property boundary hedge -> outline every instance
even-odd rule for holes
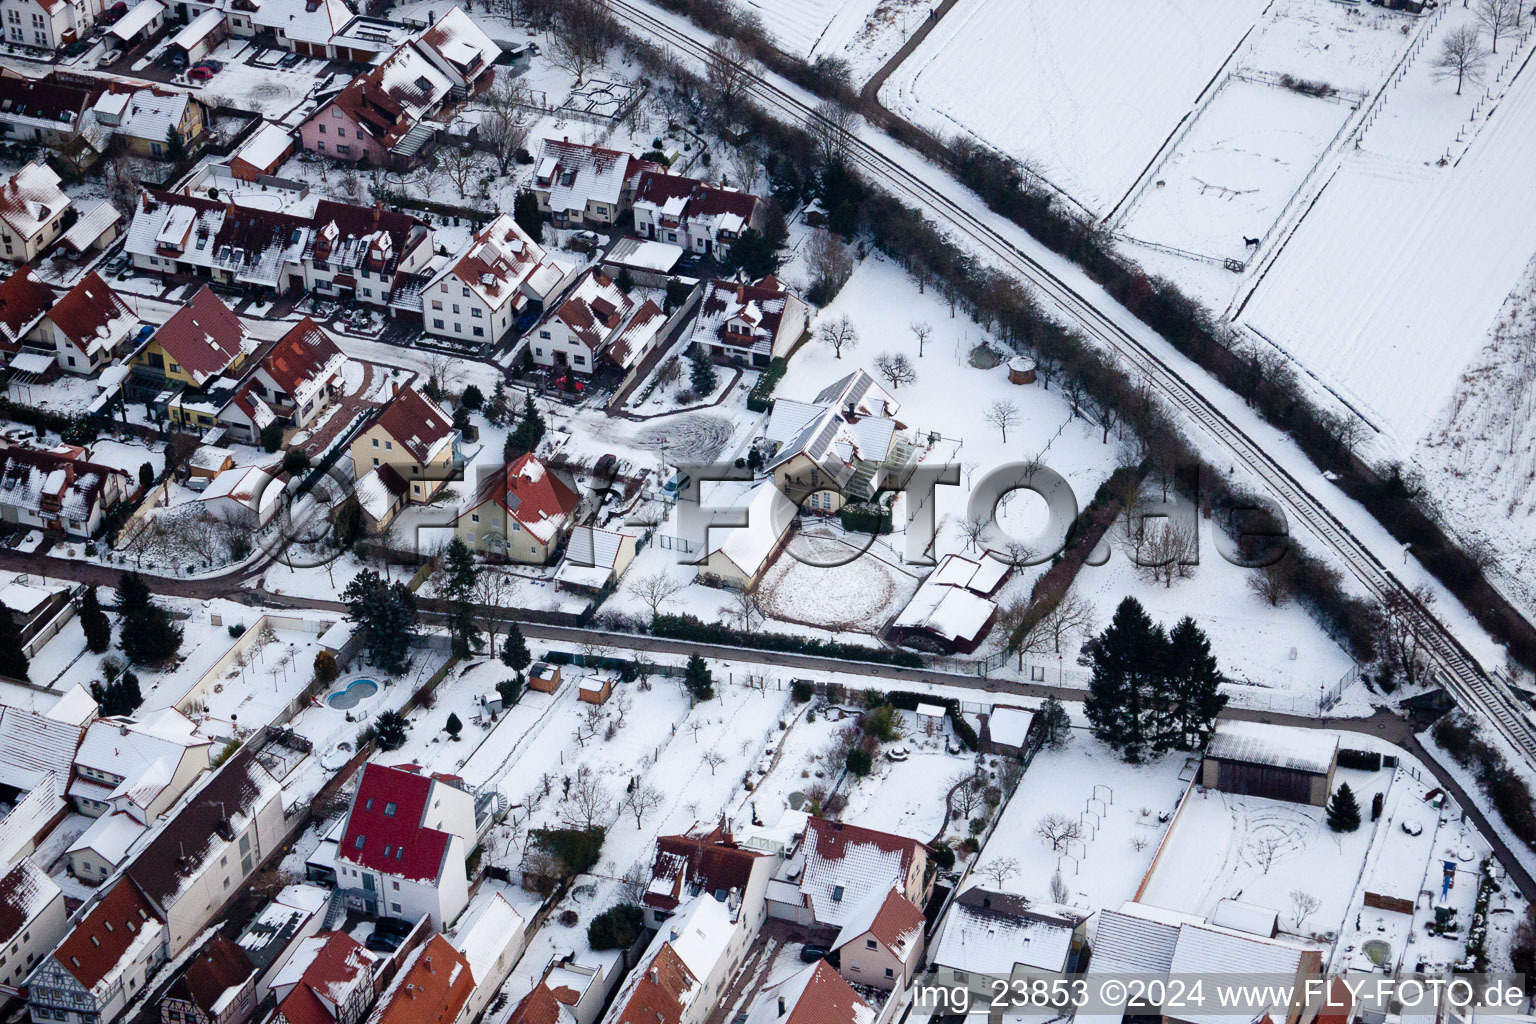
[[[748,396],[746,405],[749,411],[758,412],[767,412],[771,406],[773,393],[787,370],[787,361],[781,357],[775,357],[770,362],[769,367],[762,372]]]
[[[677,615],[661,614],[656,616],[652,624],[652,635],[707,644],[806,654],[843,660],[867,662],[919,669],[924,666],[921,657],[913,652],[871,648],[820,639],[773,633],[746,632],[717,624],[704,622],[693,615],[683,614]]]

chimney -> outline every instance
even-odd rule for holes
[[[778,1016],[781,1017],[785,1016],[787,1009],[787,1004],[784,996],[780,995],[777,1000],[778,1010]]]
[[[128,727],[125,721],[124,723],[120,723],[120,735],[124,736],[128,735]]]

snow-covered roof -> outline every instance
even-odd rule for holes
[[[999,705],[994,707],[988,721],[988,730],[992,741],[1011,747],[1022,748],[1025,744],[1033,717],[1033,712],[1019,707],[1004,705]]]
[[[570,584],[599,588],[605,585],[613,575],[619,554],[624,546],[625,534],[588,526],[575,526],[567,543],[566,555],[556,573],[556,579]]]
[[[875,1010],[847,983],[827,961],[820,960],[759,993],[746,1017],[745,1024],[872,1024],[876,1016]]]
[[[258,27],[272,29],[293,40],[311,43],[325,43],[354,19],[355,13],[341,0],[261,0],[251,15],[252,20]]]
[[[145,28],[158,16],[164,13],[166,7],[158,0],[141,0],[109,29],[109,33],[120,40],[126,41],[133,38],[138,32]]]
[[[254,467],[235,467],[224,471],[214,478],[196,500],[205,503],[220,501],[232,502],[256,515],[262,523],[274,511],[283,496],[284,488],[274,477],[263,469]]]
[[[209,9],[203,11],[189,21],[171,40],[171,45],[189,51],[200,43],[223,24],[225,19],[224,13],[216,9]]]
[[[782,444],[765,468],[770,471],[802,454],[809,458],[829,480],[841,488],[850,481],[862,463],[881,463],[889,457],[897,439],[898,424],[893,418],[900,406],[865,370],[857,370],[822,390],[810,403],[791,403],[781,416],[779,407],[786,404],[778,399],[765,434]]]
[[[0,189],[0,218],[17,234],[25,239],[31,239],[70,205],[70,198],[59,188],[60,176],[46,165],[33,162],[22,166]]]
[[[1262,936],[1267,938],[1274,936],[1278,923],[1278,911],[1266,907],[1229,898],[1222,898],[1208,920],[1211,924],[1230,929]]]
[[[884,895],[893,885],[900,886],[904,881],[915,850],[924,846],[920,841],[876,830],[820,818],[810,818],[806,828],[803,851],[804,864],[799,886],[802,895],[807,898],[818,922],[841,927],[853,918],[872,895]]]
[[[522,311],[530,301],[545,302],[564,275],[560,269],[547,261],[545,250],[522,230],[510,215],[501,214],[474,236],[459,254],[445,263],[440,271],[426,285],[424,293],[448,294],[467,287],[493,313],[510,304],[514,310]]]
[[[798,513],[798,508],[769,481],[759,485],[746,496],[746,523],[738,527],[717,526],[709,530],[705,558],[720,553],[748,577],[756,576]]]
[[[933,584],[925,580],[892,624],[901,628],[925,630],[952,642],[976,640],[988,625],[996,611],[996,605],[991,601],[962,588]]]
[[[23,857],[0,880],[0,947],[8,946],[13,938],[29,927],[50,903],[61,895],[61,887],[28,857]]]
[[[97,203],[79,217],[76,221],[61,237],[61,242],[67,247],[78,252],[86,250],[122,219],[122,215],[112,203],[103,200]]]
[[[563,140],[545,139],[539,156],[536,179],[538,186],[549,190],[549,207],[556,213],[585,210],[589,201],[613,207],[618,204],[626,183],[646,166],[628,153]]]
[[[114,867],[122,862],[136,841],[148,831],[148,826],[127,813],[114,811],[101,815],[76,840],[68,849],[69,854],[88,851],[95,853],[109,865]]]
[[[895,884],[882,892],[877,890],[870,893],[859,907],[855,909],[843,923],[830,949],[836,950],[868,933],[905,962],[918,947],[925,921],[922,912],[903,895]]]
[[[1333,769],[1339,744],[1338,737],[1328,732],[1266,723],[1224,720],[1218,723],[1205,751],[1206,756],[1218,759],[1279,767],[1316,774],[1326,774]]]
[[[489,891],[477,896],[464,915],[464,922],[455,931],[452,942],[468,962],[476,985],[485,984],[496,963],[508,947],[521,942],[526,922],[499,892]]]
[[[605,256],[605,262],[661,273],[669,273],[686,251],[682,246],[658,241],[630,238],[623,238],[614,243]]]
[[[1061,972],[1067,964],[1075,932],[1084,915],[1056,908],[1036,906],[1022,897],[975,887],[966,890],[953,902],[930,951],[929,962],[942,968],[997,977],[1010,977],[1016,965]]]
[[[350,619],[342,618],[332,623],[319,637],[316,642],[318,646],[334,650],[340,650],[350,641],[355,632],[355,625]]]
[[[433,24],[421,32],[416,41],[426,56],[461,86],[467,86],[492,65],[500,55],[501,49],[479,26],[475,21],[458,6],[454,6]]]
[[[295,143],[290,130],[282,125],[265,121],[260,128],[232,155],[231,159],[239,159],[258,169],[266,170],[273,169]]]

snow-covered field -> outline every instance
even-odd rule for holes
[[[756,15],[771,38],[786,52],[812,61],[825,56],[847,60],[856,86],[867,80],[927,18],[933,0],[732,0],[732,5],[743,12]]]
[[[1244,237],[1262,238],[1290,202],[1293,194],[1353,111],[1352,103],[1320,99],[1274,85],[1232,78],[1198,115],[1195,123],[1157,174],[1155,184],[1140,191],[1119,228],[1132,238],[1149,240],[1212,257],[1242,259],[1249,253]]]
[[[1104,215],[1119,201],[1222,68],[1265,6],[1262,0],[1161,0],[1129,5],[1111,0],[961,0],[883,86],[880,100],[888,108],[944,136],[967,135],[1031,164],[1039,173],[1090,211]]]

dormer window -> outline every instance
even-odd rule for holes
[[[363,849],[365,842],[365,835],[360,835],[355,838],[354,847],[357,849]]]
[[[845,888],[841,885],[837,885],[833,887],[832,898],[834,902],[841,902],[845,893]],[[361,845],[361,841],[359,839],[359,845]]]

